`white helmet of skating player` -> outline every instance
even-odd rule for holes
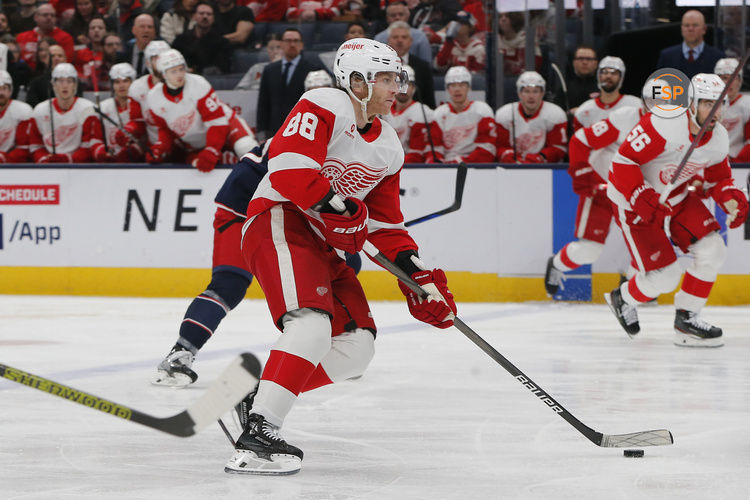
[[[337,51],[334,62],[333,70],[338,86],[347,91],[347,93],[360,103],[364,112],[366,113],[366,106],[372,96],[372,89],[378,73],[385,72],[395,72],[399,81],[399,92],[406,92],[406,76],[403,72],[401,59],[393,48],[384,43],[364,38],[356,38],[344,42]],[[359,99],[353,92],[351,86],[351,78],[354,74],[363,78],[368,88],[367,98]]]
[[[324,70],[309,71],[304,82],[305,91],[316,88],[325,87],[332,87],[333,83],[332,79],[328,72]]]
[[[618,91],[624,81],[625,73],[625,66],[624,62],[621,58],[614,56],[605,56],[599,63],[596,76],[597,78],[597,85],[601,91],[600,75],[601,69],[612,69],[616,70],[620,72],[620,78],[617,87]]]
[[[448,84],[460,83],[468,83],[471,87],[472,80],[472,76],[466,67],[462,66],[454,66],[449,68],[445,76],[444,82],[447,88]]]
[[[731,75],[735,70],[739,64],[738,60],[734,58],[723,58],[718,60],[716,64],[714,69],[714,73],[718,75]],[[742,71],[739,74],[740,79],[742,76]]]
[[[693,89],[693,100],[689,108],[688,113],[690,120],[697,126],[701,126],[697,121],[697,111],[698,105],[701,99],[710,100],[714,101],[719,99],[724,88],[725,84],[717,74],[699,73],[692,77],[691,81],[691,85]],[[726,101],[726,96],[724,100]]]
[[[13,81],[11,75],[5,70],[0,70],[0,86],[4,85],[8,85],[12,93],[13,89]]]
[[[58,63],[52,71],[51,76],[51,80],[53,81],[59,78],[73,78],[77,81],[78,77],[78,73],[73,65],[69,63]]]
[[[131,64],[127,63],[117,63],[110,68],[109,74],[110,80],[113,81],[119,79],[131,79],[131,81],[135,80],[137,75],[135,70]]]
[[[517,78],[516,84],[517,92],[521,92],[522,89],[526,87],[540,87],[544,93],[546,87],[546,83],[543,77],[538,73],[534,71],[525,71]]]
[[[151,61],[153,57],[158,56],[162,53],[170,49],[170,45],[166,42],[162,40],[153,40],[147,44],[144,50],[145,63],[148,70],[152,75],[154,69],[151,65]]]

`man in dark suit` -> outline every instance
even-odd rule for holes
[[[304,92],[304,81],[308,72],[315,70],[324,69],[319,59],[306,59],[302,53],[304,47],[301,32],[294,28],[289,28],[283,32],[281,39],[283,54],[282,59],[268,64],[264,69],[261,77],[257,108],[257,121],[256,126],[259,140],[272,137],[282,125],[287,116]]]
[[[435,106],[434,87],[432,75],[432,69],[429,61],[425,61],[412,54],[409,53],[412,43],[411,28],[405,21],[395,21],[388,26],[388,43],[397,53],[401,59],[403,64],[408,64],[414,71],[417,90],[414,98],[434,110]]]
[[[156,30],[154,18],[149,13],[141,13],[134,20],[132,32],[134,38],[129,40],[125,46],[124,51],[118,55],[117,62],[126,62],[131,64],[136,70],[137,76],[142,76],[148,73],[144,53],[145,48],[152,40],[156,39]]]
[[[660,53],[656,68],[670,67],[680,70],[690,78],[699,73],[712,73],[716,62],[725,56],[723,51],[708,45],[704,41],[704,36],[706,32],[706,26],[703,14],[696,10],[689,10],[682,16],[681,32],[683,39],[683,43],[663,49]]]

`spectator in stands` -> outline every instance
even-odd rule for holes
[[[31,76],[31,72],[25,62],[19,59],[19,55],[20,51],[14,37],[8,34],[0,37],[0,43],[5,44],[8,48],[7,70],[15,83],[12,90],[12,99],[17,98],[20,86],[26,87],[29,83]]]
[[[313,22],[317,20],[330,20],[340,14],[340,10],[336,6],[338,2],[335,0],[289,0],[286,16],[288,21]]]
[[[261,77],[264,69],[269,63],[281,60],[283,56],[283,50],[280,36],[276,34],[271,34],[266,44],[266,48],[269,60],[255,63],[251,66],[235,88],[235,90],[257,90],[260,86]]]
[[[90,20],[87,38],[89,42],[86,47],[76,51],[74,57],[73,64],[78,72],[80,85],[85,90],[109,90],[109,84],[108,67],[103,68],[104,52],[104,39],[106,35],[106,29],[103,17],[98,16]]]
[[[28,129],[32,115],[32,108],[26,103],[12,99],[14,83],[9,72],[0,69],[0,163],[18,163],[31,161],[28,146]]]
[[[409,25],[403,21],[397,21],[388,26],[388,43],[397,53],[402,60],[402,64],[407,64],[412,67],[415,73],[415,83],[417,87],[416,100],[417,100],[432,108],[435,108],[434,87],[432,73],[432,69],[429,61],[425,61],[410,53],[411,43],[412,45],[411,31]]]
[[[75,45],[87,45],[90,41],[88,38],[89,23],[98,14],[95,9],[94,0],[76,0],[75,5],[75,10],[71,19],[67,22],[61,24],[61,27],[73,37]]]
[[[730,161],[746,163],[750,161],[750,97],[739,93],[742,83],[742,71],[740,71],[738,77],[734,79],[727,92],[728,104],[723,109],[720,122],[726,129],[729,136],[729,153]],[[733,58],[722,58],[715,64],[714,72],[726,83],[739,64],[738,60]]]
[[[7,34],[11,34],[10,26],[9,21],[7,16],[4,12],[0,12],[0,36],[6,35]]]
[[[9,16],[9,20],[11,31],[14,35],[27,31],[32,30],[36,25],[34,18],[37,9],[36,4],[37,4],[36,0],[19,0],[19,8]]]
[[[364,10],[365,6],[363,0],[338,0],[338,6],[340,14],[332,20],[342,22],[350,22],[355,21],[364,22]]]
[[[474,37],[476,20],[469,13],[462,11],[457,14],[456,20],[450,22],[446,31],[446,38],[435,58],[434,65],[439,70],[444,71],[453,66],[464,66],[472,72],[484,71],[486,60],[486,50],[483,40],[479,37]]]
[[[286,0],[251,0],[245,5],[252,10],[256,22],[275,22],[282,21],[286,13],[288,1]]]
[[[657,63],[657,68],[671,67],[680,70],[689,78],[699,73],[712,73],[715,65],[718,60],[724,57],[724,52],[705,43],[704,38],[706,31],[705,19],[702,13],[696,10],[688,10],[682,17],[681,32],[683,40],[681,44],[668,47],[661,51]]]
[[[304,58],[302,52],[304,45],[300,31],[294,28],[289,28],[283,32],[282,37],[283,59],[269,64],[264,68],[261,78],[257,109],[257,120],[256,125],[260,141],[273,136],[283,123],[288,114],[304,92],[304,80],[308,72],[324,68],[319,60]]]
[[[567,109],[570,116],[574,115],[578,107],[587,100],[596,98],[599,94],[598,83],[596,77],[596,73],[598,61],[596,52],[592,47],[586,46],[579,46],[574,53],[573,64],[573,75],[567,75]]]
[[[116,6],[112,11],[111,15],[106,18],[107,25],[115,25],[117,28],[117,33],[123,41],[129,40],[134,27],[136,18],[144,12],[140,0],[117,0]]]
[[[177,36],[172,47],[182,53],[191,72],[203,75],[207,70],[211,73],[228,73],[230,69],[230,61],[231,47],[229,41],[214,29],[214,9],[208,2],[201,0],[196,6],[194,15],[195,27]]]
[[[413,27],[424,31],[431,43],[439,43],[442,41],[437,32],[443,29],[450,21],[454,20],[457,13],[461,10],[461,6],[458,0],[421,0],[416,7],[412,9],[409,24]]]
[[[56,40],[59,45],[64,49],[67,60],[72,60],[74,52],[74,46],[72,36],[55,26],[56,20],[56,15],[54,7],[49,4],[43,4],[37,8],[34,18],[36,25],[34,29],[18,34],[17,39],[21,52],[21,57],[29,66],[33,70],[36,65],[35,57],[37,42],[44,37],[50,37]]]
[[[519,12],[499,13],[498,26],[499,31],[498,38],[498,49],[503,55],[503,71],[505,76],[516,76],[521,74],[525,68],[525,35],[523,14]],[[541,52],[537,43],[535,45],[535,63],[538,68],[541,64]]]
[[[353,21],[348,24],[346,32],[344,36],[344,42],[355,38],[368,38],[366,32],[366,28],[364,24],[357,21]],[[385,40],[382,41],[385,42]]]
[[[156,38],[155,22],[153,17],[149,14],[144,13],[137,16],[133,22],[132,33],[134,38],[128,41],[126,45],[124,54],[121,55],[118,62],[129,62],[135,69],[139,77],[147,73],[147,68],[145,62],[144,49],[150,42]]]
[[[51,94],[51,79],[50,75],[53,68],[59,64],[67,61],[65,53],[61,46],[56,43],[53,39],[43,39],[38,45],[43,48],[39,52],[39,58],[40,66],[44,70],[30,81],[26,98],[26,102],[34,108],[38,103],[50,98]]]
[[[527,163],[532,164],[563,162],[567,149],[567,141],[566,137],[567,119],[565,112],[558,106],[550,102],[543,101],[545,90],[545,81],[536,71],[526,71],[518,77],[516,84],[519,101],[506,104],[497,110],[495,117],[497,128],[497,151],[498,161],[502,163]]]
[[[437,158],[428,158],[428,162],[441,160],[446,163],[492,163],[496,158],[495,122],[492,109],[485,102],[469,100],[472,77],[470,72],[464,66],[454,66],[446,72],[445,81],[449,96],[449,102],[440,105],[434,112],[434,141]]]
[[[253,30],[255,19],[252,11],[247,7],[237,5],[236,0],[216,0],[216,6],[217,8],[214,14],[215,20],[215,27],[218,33],[224,36],[230,43],[234,47],[238,47],[246,44]]]
[[[432,52],[430,44],[425,34],[421,30],[410,27],[410,31],[412,42],[409,53],[414,55],[425,61],[430,62],[432,59]],[[397,1],[389,4],[386,8],[386,19],[388,26],[397,21],[408,22],[410,13],[406,3]],[[375,35],[374,40],[384,43],[388,42],[388,28]]]
[[[49,0],[49,4],[53,6],[56,12],[56,15],[59,20],[68,19],[72,17],[75,7],[75,0]]]
[[[488,31],[487,19],[482,0],[459,0],[463,11],[470,13],[476,21],[475,29],[477,33]]]
[[[161,17],[159,34],[162,39],[171,45],[177,36],[188,30],[192,29],[195,24],[193,16],[198,0],[176,0],[172,8]]]

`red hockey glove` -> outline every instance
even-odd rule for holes
[[[642,185],[635,189],[629,201],[633,210],[644,222],[648,224],[652,223],[661,224],[664,218],[673,214],[673,207],[666,201],[664,205],[659,203],[659,195],[653,188]]]
[[[443,270],[439,269],[414,272],[411,276],[429,295],[427,299],[423,300],[415,293],[400,281],[398,283],[401,290],[406,297],[409,310],[414,318],[442,329],[452,326],[457,310],[452,294],[447,286],[447,279]]]
[[[107,162],[112,160],[112,156],[108,152],[106,148],[103,144],[98,144],[95,148],[92,153],[93,158],[95,162]]]
[[[506,150],[501,153],[499,157],[499,162],[502,163],[516,163],[516,159],[515,154],[513,150]]]
[[[323,233],[326,240],[331,246],[351,254],[355,254],[361,250],[367,238],[368,230],[367,226],[368,218],[368,210],[364,202],[355,198],[347,198],[344,202],[350,215],[348,216],[332,213],[321,212],[320,214],[325,226]]]
[[[192,166],[203,172],[209,172],[214,169],[220,156],[219,152],[215,149],[211,147],[206,147],[198,153],[197,157],[192,162]]]
[[[599,179],[597,175],[591,166],[585,163],[580,163],[578,164],[571,164],[568,170],[572,180],[573,191],[578,195],[582,197],[589,197],[595,192]]]
[[[59,153],[57,154],[48,154],[42,157],[39,161],[39,163],[71,163],[71,157],[67,154]]]
[[[161,163],[165,159],[167,154],[167,150],[159,143],[155,143],[157,144],[152,145],[149,151],[146,151],[145,158],[148,163]]]
[[[688,190],[695,193],[702,198],[708,198],[709,194],[704,188],[705,180],[702,176],[698,175],[694,175],[688,182]]]
[[[118,129],[115,132],[114,139],[113,137],[114,143],[123,148],[127,146],[129,139],[127,135],[126,135],[122,130]]]
[[[727,222],[730,228],[736,228],[744,224],[748,216],[748,201],[743,192],[731,184],[727,183],[723,185],[717,185],[713,190],[712,195],[717,204],[721,206],[724,211],[728,215]]]
[[[526,164],[542,164],[547,163],[546,158],[541,154],[524,154],[520,162]]]

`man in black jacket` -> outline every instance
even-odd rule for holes
[[[302,53],[304,47],[301,32],[293,27],[283,31],[282,40],[283,59],[270,63],[264,68],[261,78],[257,109],[257,121],[256,125],[259,141],[272,137],[281,126],[289,113],[304,92],[304,81],[308,72],[315,70],[324,69],[319,59],[306,59]]]
[[[194,15],[195,27],[177,36],[171,46],[183,54],[191,71],[198,74],[203,74],[205,69],[213,67],[218,69],[220,73],[228,73],[230,69],[230,60],[231,46],[229,41],[214,29],[214,10],[211,4],[205,1],[200,1],[196,6]]]
[[[412,43],[412,39],[410,27],[405,21],[397,21],[388,26],[388,43],[397,53],[401,59],[403,64],[411,66],[415,74],[415,83],[417,87],[417,91],[414,98],[433,109],[436,107],[434,93],[434,87],[430,62],[421,59],[414,55],[409,53]]]

